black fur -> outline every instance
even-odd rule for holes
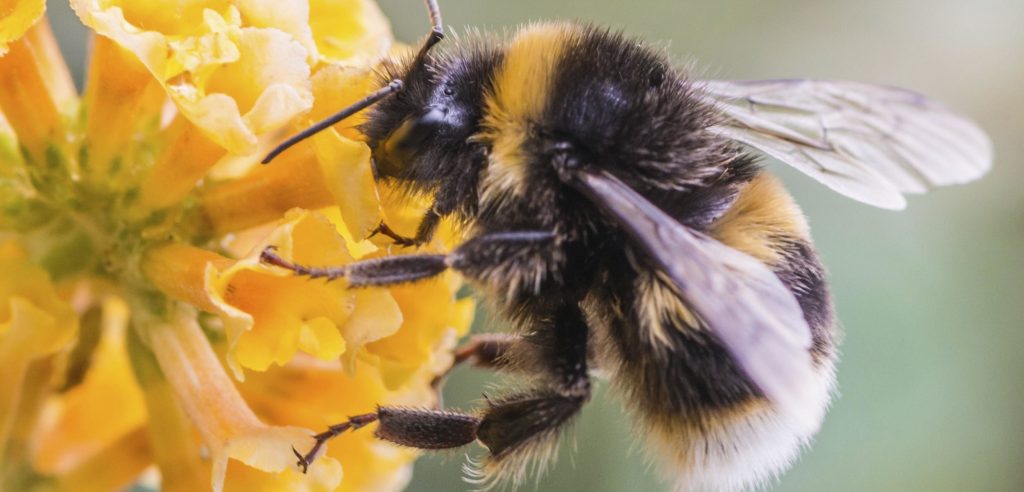
[[[555,78],[541,131],[546,137],[570,142],[578,152],[594,163],[607,168],[640,191],[647,188],[681,191],[692,190],[734,174],[746,175],[748,170],[736,171],[726,164],[738,157],[731,145],[703,131],[714,123],[715,116],[694,93],[694,88],[685,75],[673,69],[665,57],[636,40],[602,28],[586,27],[577,41],[568,44]],[[739,169],[745,162],[733,164]]]
[[[569,299],[552,299],[553,310],[545,313],[536,313],[532,323],[520,327],[529,330],[507,355],[512,361],[513,369],[531,377],[531,387],[489,402],[478,430],[478,438],[491,452],[491,462],[536,457],[531,454],[553,449],[562,430],[571,422],[591,396],[591,384],[588,372],[589,346],[589,329],[583,314],[575,301]]]
[[[457,45],[448,52],[427,54],[425,66],[413,66],[413,58],[385,64],[382,82],[402,78],[406,84],[404,90],[374,107],[366,121],[360,128],[373,152],[374,167],[378,178],[394,179],[410,192],[431,193],[435,198],[434,210],[443,217],[457,211],[461,216],[470,216],[476,213],[476,187],[480,172],[486,164],[486,147],[468,140],[479,131],[483,110],[483,98],[493,81],[493,74],[501,59],[501,51],[495,47],[478,41]],[[395,131],[407,120],[419,118],[426,108],[443,107],[445,117],[420,139],[429,142],[401,155],[390,155],[385,144]]]
[[[826,274],[819,257],[813,246],[805,241],[791,240],[786,242],[783,252],[785,259],[775,270],[776,275],[794,294],[803,311],[804,317],[811,329],[813,346],[812,354],[819,362],[834,355],[837,341],[836,339],[835,314],[829,287],[827,283]]]
[[[570,44],[559,66],[544,119],[534,123],[533,137],[527,144],[533,159],[528,168],[529,199],[492,208],[485,206],[475,218],[480,232],[524,229],[559,230],[565,242],[553,254],[565,258],[563,269],[539,294],[529,293],[521,298],[505,299],[503,313],[529,331],[544,326],[535,314],[546,310],[552,296],[566,297],[569,292],[581,292],[594,300],[593,306],[617,306],[623,317],[609,312],[603,315],[611,321],[610,333],[627,371],[635,374],[635,398],[656,407],[656,414],[671,416],[728,407],[756,396],[749,382],[722,347],[707,335],[684,329],[671,330],[671,347],[654,347],[638,329],[637,294],[633,289],[639,269],[647,269],[646,262],[626,259],[643,255],[583,197],[563,184],[553,160],[572,158],[610,171],[683,224],[705,230],[734,200],[739,187],[759,172],[753,159],[742,154],[728,142],[705,131],[717,118],[694,94],[691,84],[657,53],[631,39],[601,29],[587,28],[576,42]],[[565,350],[565,346],[538,340],[556,350]],[[681,320],[665,320],[675,326],[685,325]],[[530,354],[546,353],[534,348]]]
[[[550,444],[549,440],[557,437],[557,432],[575,417],[586,400],[586,396],[564,396],[548,390],[512,396],[505,399],[489,408],[478,430],[478,438],[489,450],[494,458],[500,459],[522,450],[525,446]]]
[[[633,407],[640,407],[649,417],[668,418],[690,415],[697,421],[709,411],[728,408],[756,397],[756,391],[724,348],[706,333],[693,329],[683,320],[673,317],[666,317],[668,344],[653,340],[640,330],[642,316],[640,309],[645,300],[633,290],[640,270],[650,267],[623,262],[608,269],[607,276],[597,283],[588,304],[595,324],[600,325],[611,342],[609,363],[616,367],[620,389],[627,392],[626,400]]]

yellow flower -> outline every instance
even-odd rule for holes
[[[35,385],[25,383],[41,372],[49,373],[53,355],[71,343],[77,331],[78,321],[70,305],[59,297],[47,273],[27,259],[22,251],[14,245],[8,245],[0,258],[0,343],[0,365],[4,371],[4,384],[0,386],[0,442],[5,444],[0,450],[0,461],[7,469],[8,453],[18,452],[12,445],[24,437],[17,424],[25,416],[19,415],[24,407],[39,403]]]
[[[13,0],[0,6],[0,372],[0,490],[117,490],[156,477],[162,490],[395,490],[407,483],[416,452],[377,442],[369,431],[341,435],[304,475],[296,466],[292,448],[309,449],[315,431],[381,404],[431,406],[435,397],[429,382],[451,364],[451,348],[472,322],[473,302],[455,298],[461,284],[453,275],[402,287],[350,290],[344,281],[309,280],[260,263],[259,252],[272,245],[282,257],[310,265],[337,265],[399,252],[365,238],[382,218],[402,233],[411,233],[424,204],[387,200],[372,179],[368,149],[348,120],[291,149],[271,166],[259,166],[258,159],[282,137],[373,90],[377,64],[394,49],[387,21],[371,0],[70,0],[77,15],[94,33],[84,94],[78,96],[50,29],[42,0]],[[428,251],[448,248],[456,234],[446,224]]]

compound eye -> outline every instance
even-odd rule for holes
[[[382,142],[375,155],[383,175],[396,175],[421,149],[427,145],[429,140],[437,135],[442,126],[446,125],[447,108],[432,106],[406,120]]]
[[[395,149],[405,151],[412,150],[420,146],[436,133],[445,123],[447,112],[446,108],[430,107],[423,112],[409,119],[398,128],[388,140],[394,140]]]

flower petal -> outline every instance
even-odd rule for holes
[[[258,135],[278,129],[297,115],[308,110],[312,104],[309,66],[305,63],[306,51],[301,45],[284,32],[275,29],[257,28],[242,28],[234,39],[239,51],[239,60],[221,66],[211,73],[205,87],[206,100],[187,98],[177,101],[183,113],[192,116],[197,125],[219,136],[227,131],[238,133],[236,140],[223,139],[224,146],[237,153],[251,151]],[[240,113],[240,121],[230,121],[218,112],[233,109],[231,116]],[[224,97],[213,98],[218,92]],[[238,109],[232,108],[229,99]]]
[[[140,427],[130,431],[108,445],[100,452],[96,453],[80,464],[58,476],[56,480],[56,490],[83,492],[100,492],[114,490],[124,490],[130,488],[144,470],[151,465],[152,449],[145,428]]]
[[[134,167],[145,160],[137,154],[135,147],[138,140],[147,140],[156,137],[162,106],[167,98],[157,81],[132,53],[124,49],[108,38],[94,35],[84,99],[84,105],[87,117],[83,147],[87,150],[86,157],[80,164],[84,177],[91,182],[120,190],[127,186],[126,180],[138,171]]]
[[[246,464],[247,468],[229,466],[227,474],[228,478],[226,490],[246,491],[255,485],[264,490],[333,491],[342,478],[342,465],[329,457],[322,464],[318,461],[308,469],[308,474],[301,473],[294,465],[295,457],[292,451],[293,446],[297,449],[301,443],[307,445],[310,441],[308,431],[291,427],[268,427],[262,430],[232,441],[229,447],[229,456]]]
[[[201,178],[211,169],[226,152],[212,140],[197,126],[183,117],[178,117],[164,132],[165,147],[150,170],[145,174],[140,191],[140,206],[133,212],[140,217],[149,212],[179,203],[196,185]]]
[[[253,250],[250,256],[223,270],[209,273],[208,294],[220,308],[232,347],[228,359],[238,366],[263,371],[273,364],[282,365],[290,361],[299,349],[317,347],[311,354],[325,360],[335,359],[344,354],[351,362],[363,345],[394,333],[402,323],[398,306],[385,290],[350,291],[344,281],[325,282],[299,277],[259,262],[259,255],[265,245],[275,245],[282,256],[309,265],[338,266],[353,261],[336,227],[325,216],[311,212],[296,210],[288,214],[284,222]],[[323,339],[329,322],[345,342],[340,344],[333,336]],[[315,319],[316,330],[310,330],[309,323]]]
[[[286,32],[303,45],[310,58],[309,62],[314,62],[318,55],[309,21],[310,11],[309,2],[305,0],[277,0],[269,2],[264,0],[236,0],[235,4],[248,24],[254,27],[273,28]]]
[[[318,429],[343,421],[349,416],[370,412],[378,405],[405,405],[428,406],[433,404],[434,394],[429,385],[429,378],[424,378],[397,391],[388,390],[377,367],[366,361],[357,362],[354,371],[345,370],[338,362],[325,363],[301,357],[286,366],[273,368],[266,372],[252,374],[241,386],[242,393],[261,417],[272,423],[290,423]],[[333,458],[341,463],[344,475],[339,491],[382,491],[401,490],[410,478],[412,460],[418,455],[417,451],[381,442],[369,428],[343,434],[329,442],[324,457]]]
[[[122,9],[128,22],[136,26],[143,26],[147,29],[169,36],[182,36],[199,35],[203,33],[205,28],[203,24],[208,10],[223,16],[227,15],[232,2],[225,0],[177,0],[165,1],[113,0],[107,0],[96,4]]]
[[[304,126],[321,120],[358,101],[380,87],[381,83],[379,72],[374,67],[364,66],[348,66],[333,64],[335,65],[321,65],[312,75],[312,87],[314,98],[314,104],[306,119]],[[365,138],[358,130],[358,126],[364,122],[369,110],[365,109],[332,126],[336,131],[351,140],[361,140]]]
[[[204,214],[214,230],[220,233],[232,232],[276,221],[292,208],[316,209],[331,205],[336,200],[313,152],[312,145],[304,142],[294,147],[280,156],[272,165],[256,167],[240,178],[229,180],[209,186],[201,191],[200,198]],[[358,190],[353,190],[353,194],[359,194]]]
[[[366,236],[381,220],[380,206],[370,164],[370,151],[365,144],[339,135],[334,129],[330,128],[313,137],[314,145],[322,173],[346,224],[352,232],[361,238]]]
[[[234,460],[261,471],[284,475],[277,478],[296,482],[299,490],[333,490],[341,479],[340,464],[329,458],[318,460],[311,466],[311,474],[305,475],[295,472],[291,447],[301,448],[313,444],[308,430],[292,427],[271,427],[260,421],[245,402],[225,372],[200,328],[194,319],[194,314],[180,308],[164,323],[157,322],[149,325],[150,344],[162,371],[178,396],[178,402],[196,426],[210,450],[212,459],[212,487],[217,492],[223,490],[229,460]]]
[[[241,367],[262,371],[273,364],[285,365],[301,350],[323,360],[333,360],[344,355],[350,366],[364,345],[395,333],[402,324],[402,315],[398,305],[386,289],[349,290],[345,281],[328,282],[299,277],[262,263],[259,257],[265,246],[275,245],[283,256],[310,265],[339,266],[352,261],[338,226],[323,215],[298,209],[289,213],[283,222],[252,250],[246,258],[234,261],[192,246],[172,243],[147,252],[142,263],[144,273],[154,285],[174,298],[221,315],[230,345],[228,360],[237,377],[242,376]]]
[[[77,329],[77,317],[69,305],[59,298],[46,273],[38,267],[23,260],[0,261],[0,349],[12,356],[27,359],[55,352],[72,341]]]
[[[399,388],[424,370],[430,371],[439,365],[451,365],[450,354],[438,345],[448,337],[447,333],[452,332],[451,338],[458,338],[467,334],[473,318],[475,303],[471,298],[455,301],[456,286],[447,279],[421,282],[411,285],[392,287],[390,292],[398,302],[405,320],[401,328],[393,335],[367,345],[367,352],[377,357],[388,388]]]
[[[148,434],[154,461],[161,475],[160,489],[167,492],[188,492],[205,489],[211,480],[210,463],[201,456],[203,449],[195,428],[178,402],[174,389],[163,373],[152,351],[146,348],[137,334],[133,331],[129,336],[128,350],[135,376],[144,393],[148,419]]]
[[[22,389],[22,384],[30,364],[36,359],[53,353],[71,344],[77,330],[77,317],[69,305],[59,298],[46,273],[38,267],[24,260],[0,260],[0,367],[4,367],[4,384],[0,385],[0,463],[13,430],[12,426]]]
[[[46,163],[54,151],[63,151],[67,144],[63,112],[73,112],[76,99],[70,75],[57,46],[48,22],[44,18],[34,24],[24,36],[7,47],[7,53],[0,58],[0,109],[17,135],[18,141],[27,151],[30,158],[36,163]]]
[[[328,63],[350,65],[366,65],[374,63],[386,55],[392,43],[392,36],[388,21],[375,2],[368,0],[310,0],[310,23],[321,60]]]
[[[8,44],[22,37],[28,29],[38,21],[44,14],[46,5],[44,0],[13,0],[4,3],[2,15],[0,15],[0,57],[7,53]]]
[[[101,331],[101,339],[83,381],[52,401],[51,418],[39,432],[33,461],[36,468],[44,473],[57,474],[68,471],[83,463],[144,423],[146,415],[141,392],[133,379],[125,345],[128,311],[124,302],[116,298],[109,298],[103,304],[101,326],[95,327]]]
[[[11,177],[16,164],[21,164],[21,156],[18,149],[17,138],[14,130],[0,110],[0,177],[7,178]]]
[[[359,347],[392,334],[399,330],[403,322],[403,314],[391,293],[384,289],[359,289],[356,294],[355,309],[342,329],[346,340],[354,346]],[[354,370],[356,352],[351,350],[345,352],[344,362],[347,370]]]
[[[182,114],[215,143],[233,153],[248,154],[256,150],[259,136],[278,129],[297,115],[308,110],[312,103],[306,49],[288,33],[277,29],[241,26],[241,17],[236,7],[214,0],[185,2],[169,14],[151,1],[127,0],[112,6],[98,0],[72,0],[73,8],[85,24],[135,54],[163,86]]]

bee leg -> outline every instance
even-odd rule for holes
[[[416,234],[413,240],[416,245],[421,245],[430,241],[433,237],[440,223],[442,217],[442,213],[438,209],[436,202],[425,214],[418,226]]]
[[[467,342],[457,348],[454,353],[454,361],[453,368],[464,363],[470,363],[475,367],[490,369],[500,367],[503,363],[502,359],[521,338],[516,335],[501,333],[486,333],[471,336]],[[443,378],[447,373],[438,377]]]
[[[419,223],[414,237],[410,238],[399,235],[393,231],[383,222],[371,233],[370,237],[378,233],[383,234],[393,239],[395,244],[403,246],[418,246],[428,243],[434,236],[440,223],[441,219],[455,212],[459,206],[458,197],[464,196],[468,187],[475,187],[475,181],[471,183],[459,182],[459,179],[445,183],[437,193],[434,202],[424,214]]]
[[[477,439],[488,448],[491,454],[481,471],[493,479],[519,476],[531,460],[545,460],[555,448],[562,429],[571,422],[590,398],[591,384],[588,373],[588,328],[583,313],[575,302],[558,306],[540,319],[519,345],[514,347],[508,358],[516,368],[532,375],[535,382],[533,388],[489,401],[489,407],[483,415],[477,434]]]
[[[395,444],[425,450],[451,449],[469,444],[478,439],[489,448],[494,458],[509,456],[539,434],[552,434],[575,414],[586,400],[585,395],[565,396],[552,391],[540,392],[523,393],[491,403],[483,418],[460,412],[413,408],[380,406],[376,412],[350,417],[347,421],[330,426],[327,430],[314,436],[315,443],[305,455],[292,449],[298,459],[297,464],[305,474],[310,464],[319,456],[328,441],[349,430],[357,430],[377,421],[376,437]]]
[[[393,244],[404,247],[422,244],[417,242],[415,238],[410,238],[399,234],[393,230],[382,220],[379,224],[366,238],[371,238],[379,234],[389,238],[393,241]]]
[[[268,247],[261,253],[261,261],[290,270],[299,275],[330,280],[345,278],[351,287],[384,286],[411,282],[433,277],[451,268],[471,278],[484,280],[498,275],[499,270],[506,270],[517,262],[533,262],[551,250],[555,237],[553,233],[541,231],[519,231],[491,234],[471,239],[460,246],[449,255],[435,254],[407,255],[392,256],[361,261],[338,267],[315,267],[298,264],[287,260],[277,254],[274,247]]]
[[[366,237],[371,238],[379,234],[387,237],[391,239],[395,245],[406,247],[411,246],[419,246],[429,242],[433,237],[443,215],[437,209],[436,205],[429,209],[421,220],[417,229],[415,236],[410,238],[399,234],[393,230],[383,221]]]
[[[489,449],[490,455],[489,461],[496,464],[500,467],[502,462],[512,463],[526,460],[514,460],[515,456],[538,459],[538,450],[548,450],[556,447],[560,429],[577,415],[582,407],[589,400],[589,392],[585,394],[567,395],[557,391],[535,390],[530,392],[519,393],[497,400],[492,400],[477,430],[477,439]]]
[[[292,450],[298,460],[297,464],[301,469],[303,473],[307,472],[309,466],[318,455],[326,442],[335,437],[349,430],[356,430],[365,426],[378,420],[377,413],[371,413],[351,417],[345,422],[329,426],[327,430],[313,436],[315,440],[315,444],[306,454],[302,454],[293,447]]]
[[[428,450],[446,449],[460,447],[475,441],[480,419],[471,415],[457,412],[411,408],[380,406],[376,412],[351,417],[345,422],[330,426],[327,430],[314,436],[315,443],[307,453],[303,454],[293,448],[293,452],[298,459],[297,464],[304,473],[320,453],[327,441],[349,430],[357,430],[375,422],[379,423],[374,435],[380,439],[404,446]]]
[[[475,416],[461,412],[397,407],[380,407],[377,413],[380,423],[374,435],[378,438],[404,446],[427,450],[449,449],[463,446],[476,440],[480,419]]]
[[[499,333],[476,334],[470,337],[469,341],[455,349],[453,364],[448,370],[434,378],[431,383],[431,387],[437,392],[438,407],[443,408],[442,389],[446,379],[455,368],[465,363],[470,363],[475,367],[489,369],[500,368],[504,363],[504,357],[521,338],[515,335]]]
[[[347,278],[351,287],[382,286],[411,282],[435,276],[449,268],[445,255],[404,255],[373,259],[353,263],[339,267],[314,267],[298,264],[285,259],[278,255],[273,246],[265,248],[261,255],[261,262],[288,269],[298,275],[307,276],[314,279],[323,278],[330,280]]]
[[[478,440],[490,450],[485,472],[493,472],[496,479],[518,475],[531,459],[546,459],[545,452],[554,448],[561,429],[575,417],[590,397],[591,387],[587,371],[587,347],[588,329],[582,312],[576,302],[562,304],[541,317],[529,335],[519,338],[510,335],[492,338],[478,337],[461,351],[461,361],[476,360],[503,366],[507,354],[517,368],[535,375],[536,387],[490,400],[481,417],[459,412],[395,407],[379,407],[376,413],[356,416],[315,436],[316,444],[305,455],[295,452],[304,471],[322,449],[325,442],[341,433],[379,422],[375,434],[378,438],[404,446],[428,450],[456,448]]]

